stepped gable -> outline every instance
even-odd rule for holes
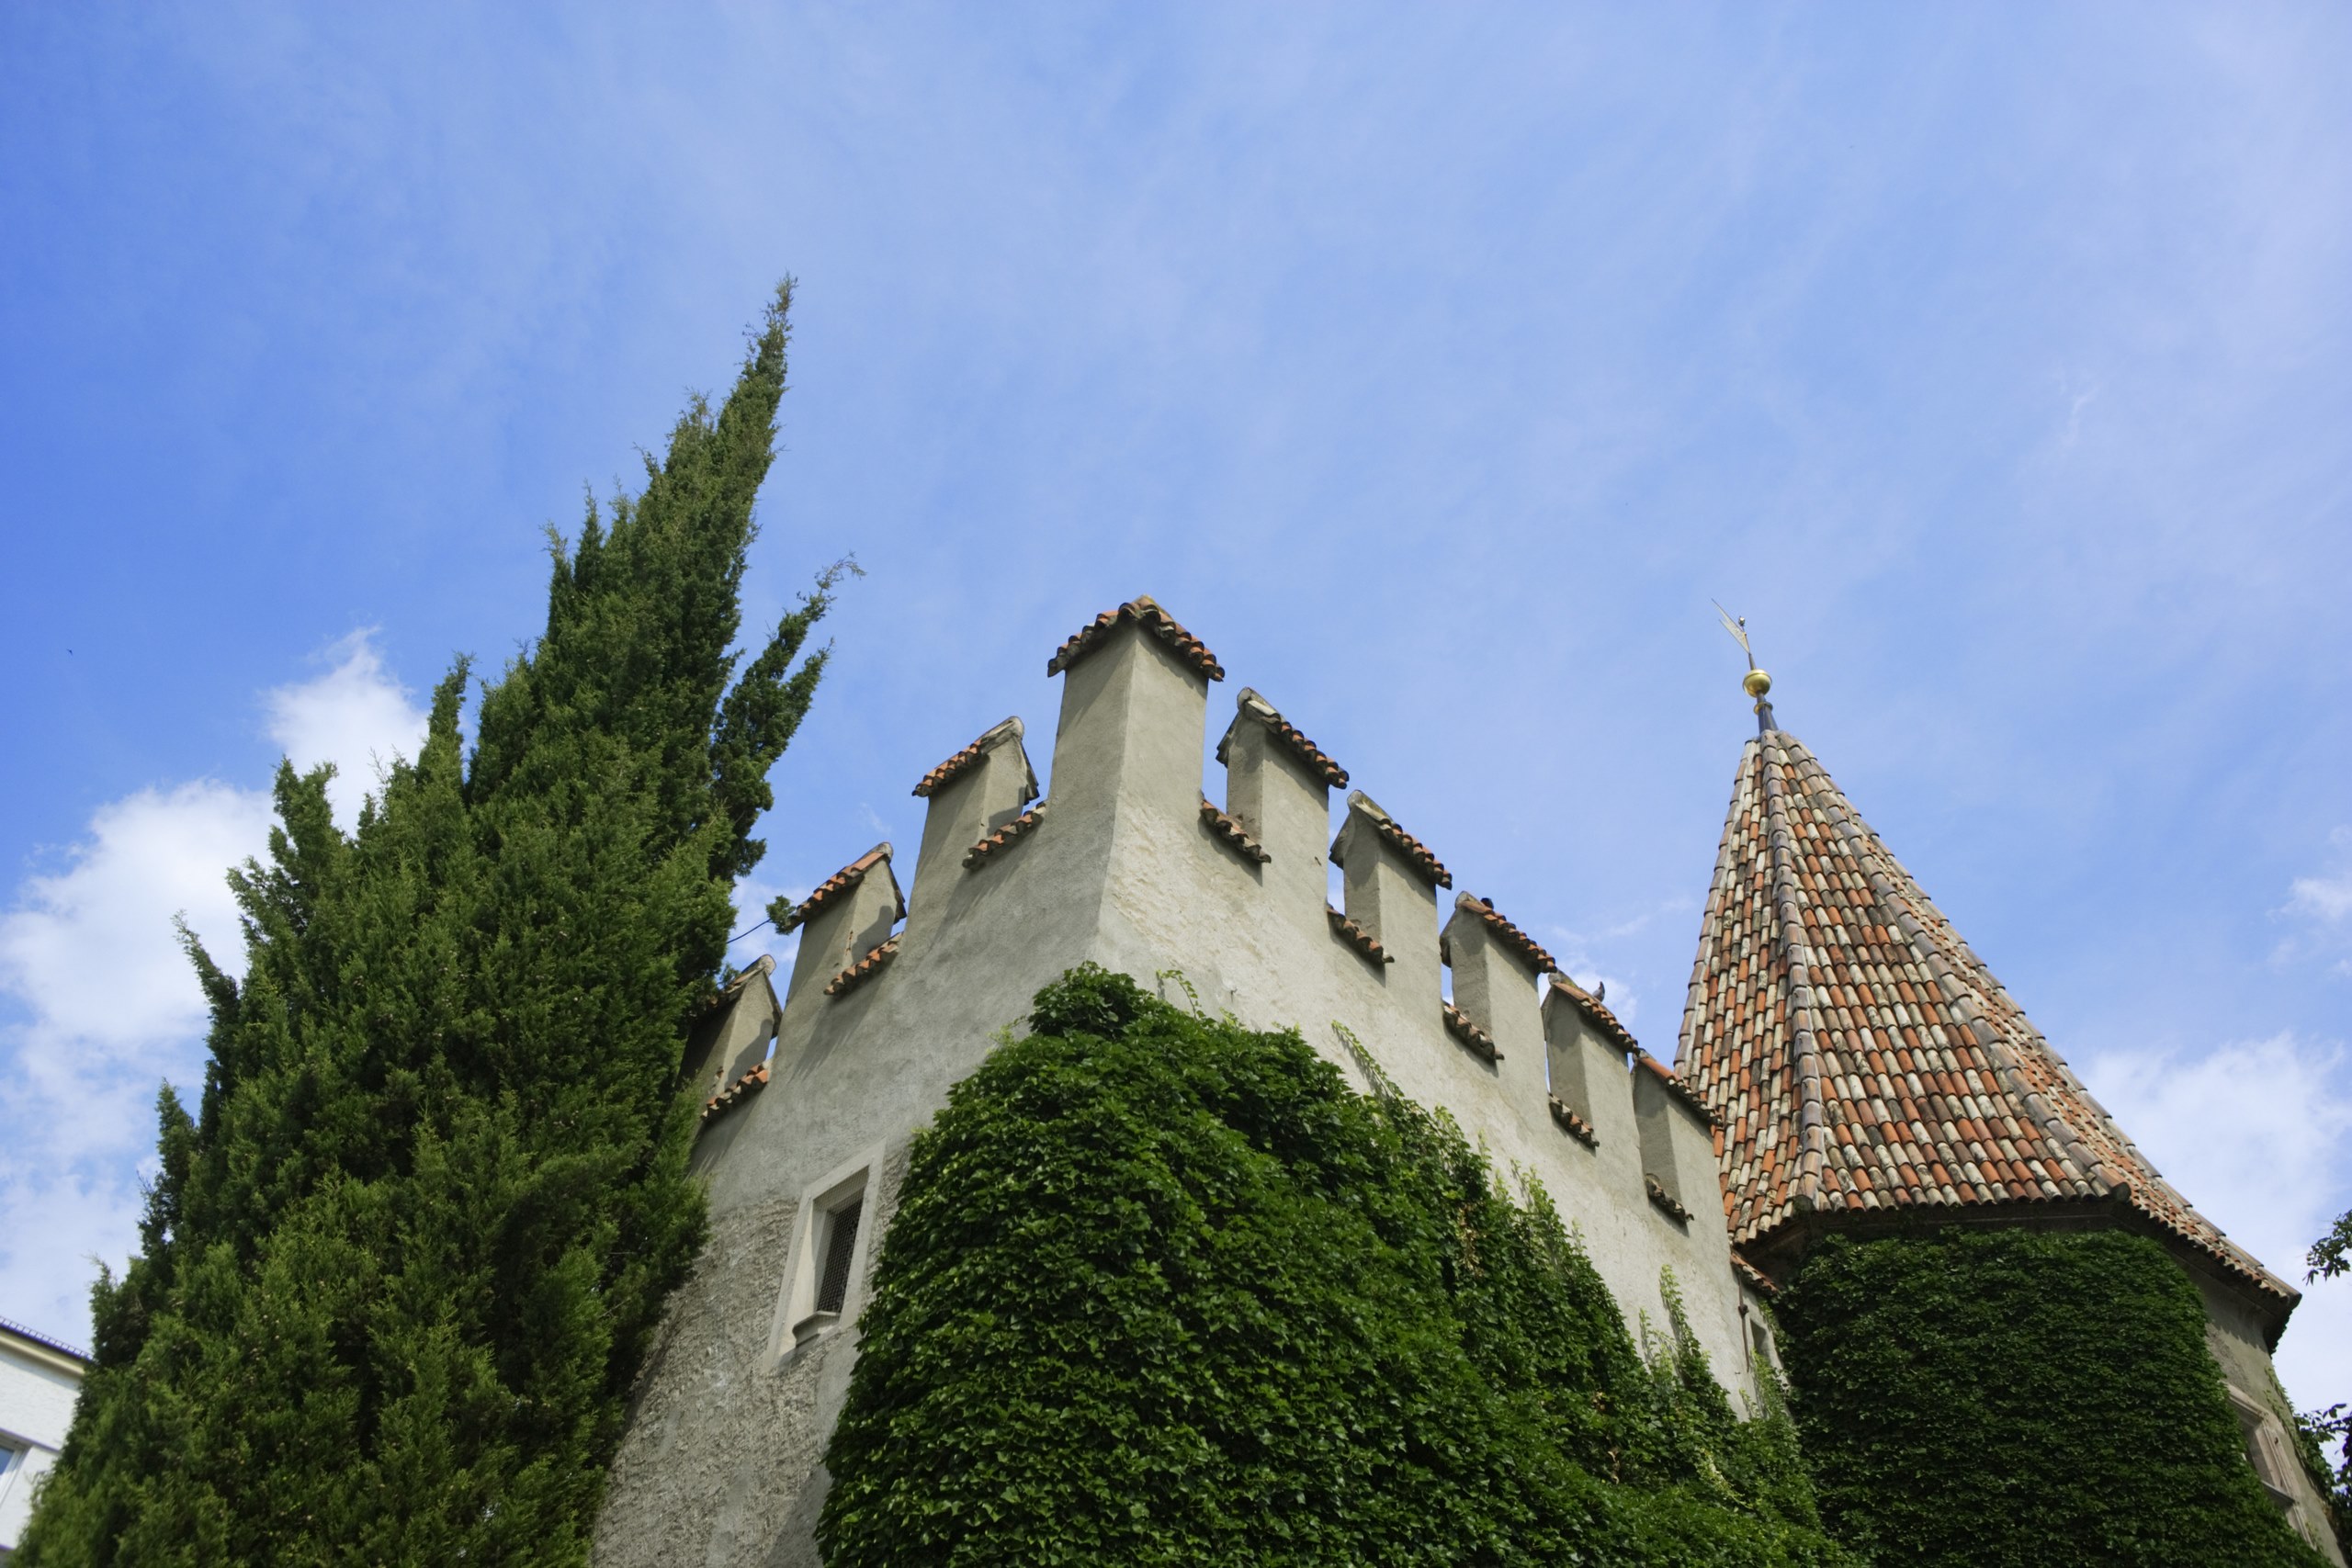
[[[1245,687],[1238,694],[1237,720],[1245,716],[1262,725],[1328,786],[1343,789],[1349,783],[1350,774],[1253,689]],[[1229,750],[1232,732],[1229,728],[1216,749],[1216,758],[1220,765],[1229,765]]]
[[[805,901],[793,908],[778,929],[781,933],[788,933],[805,924],[832,902],[859,885],[874,867],[888,861],[891,855],[891,845],[887,842],[876,846],[822,882]],[[903,897],[899,900],[898,917],[903,918],[905,913]]]
[[[1744,748],[1690,980],[1677,1067],[1713,1116],[1733,1244],[1751,1250],[1809,1213],[1819,1224],[1902,1209],[2018,1207],[2120,1203],[2235,1281],[2281,1326],[2300,1294],[2237,1247],[2163,1180],[1832,782],[1817,760],[1759,704],[1763,732]]]
[[[1211,651],[1148,595],[1140,595],[1112,611],[1104,612],[1065,641],[1051,658],[1046,670],[1049,676],[1064,672],[1102,644],[1123,622],[1133,621],[1172,649],[1182,660],[1210,681],[1221,681],[1227,672]]]

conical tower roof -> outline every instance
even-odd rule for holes
[[[2276,1333],[2299,1296],[2175,1192],[2094,1098],[1798,739],[1778,728],[1761,701],[1762,732],[1744,747],[1701,934],[1677,1067],[1714,1114],[1732,1242],[1759,1262],[1824,1229],[1866,1225],[1907,1210],[1925,1217],[1992,1219],[2002,1210],[2022,1222],[2101,1216],[2156,1231],[2177,1253],[2256,1305]]]

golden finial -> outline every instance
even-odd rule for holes
[[[1761,727],[1769,729],[1771,726],[1771,716],[1767,698],[1773,683],[1770,673],[1756,664],[1744,617],[1736,617],[1717,602],[1713,602],[1725,630],[1740,646],[1748,666],[1742,682],[1743,690],[1754,700]]]

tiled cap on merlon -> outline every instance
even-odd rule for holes
[[[1104,612],[1065,641],[1048,661],[1047,675],[1064,672],[1099,647],[1123,624],[1132,622],[1170,647],[1181,660],[1211,681],[1221,681],[1227,672],[1210,650],[1148,595],[1139,595],[1111,611]]]
[[[1264,728],[1274,739],[1304,766],[1311,777],[1332,788],[1344,788],[1349,783],[1349,773],[1297,728],[1255,690],[1245,686],[1238,694],[1236,717],[1216,748],[1216,760],[1222,765],[1230,765],[1234,728],[1245,722],[1253,722]]]
[[[808,922],[858,886],[876,866],[887,867],[893,852],[890,843],[878,844],[829,877],[815,889],[807,899],[778,911],[775,923],[780,933],[788,933]],[[902,919],[905,913],[903,897],[896,897],[896,916]]]
[[[1861,1227],[1897,1213],[2019,1222],[2097,1213],[2156,1234],[2184,1258],[2255,1306],[2274,1339],[2299,1296],[2165,1184],[1800,741],[1778,727],[1754,680],[1761,733],[1744,745],[1689,988],[1677,1067],[1715,1120],[1732,1242],[1763,1263],[1824,1229]]]
[[[924,774],[910,792],[916,798],[929,798],[980,765],[994,748],[1020,741],[1024,734],[1022,721],[1015,716],[1000,722]],[[1036,784],[1034,770],[1028,768],[1025,756],[1021,759],[1025,777],[1025,791],[1020,805],[1036,797]]]

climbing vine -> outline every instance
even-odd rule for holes
[[[1954,1231],[1864,1242],[1832,1237],[1814,1248],[1779,1305],[1797,1416],[1824,1517],[1839,1537],[1884,1562],[1995,1568],[2030,1564],[2317,1564],[2323,1560],[2293,1533],[2256,1477],[2205,1338],[2206,1314],[2195,1287],[2154,1241],[2116,1232]]]
[[[1002,1044],[917,1141],[861,1327],[863,1348],[826,1461],[833,1481],[818,1533],[832,1568],[923,1563],[1833,1564],[1855,1562],[1822,1532],[1785,1415],[1736,1419],[1669,1286],[1645,1352],[1541,1187],[1508,1188],[1448,1120],[1413,1106],[1380,1079],[1363,1096],[1294,1032],[1261,1032],[1166,1005],[1122,976],[1088,965],[1038,993],[1027,1037]]]

